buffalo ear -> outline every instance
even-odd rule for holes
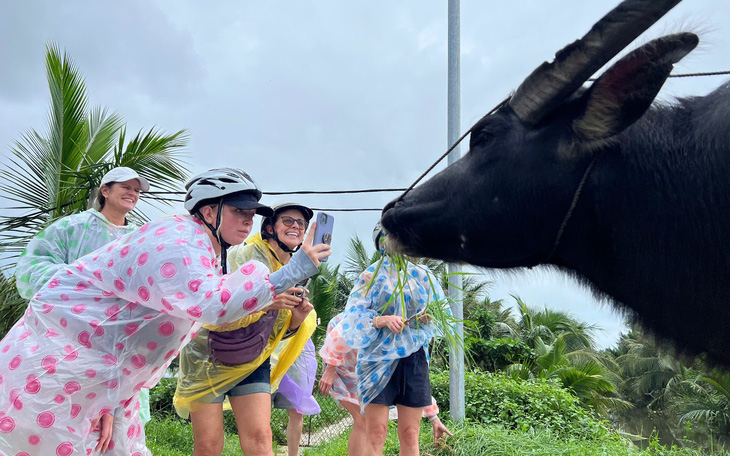
[[[619,133],[632,124],[646,112],[672,70],[673,65],[695,48],[699,41],[697,35],[690,33],[679,33],[654,40],[631,52],[608,69],[590,88],[584,96],[585,104],[584,112],[573,121],[573,129],[577,136],[586,142],[607,139]]]

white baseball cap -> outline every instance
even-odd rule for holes
[[[135,170],[127,167],[115,167],[108,172],[102,177],[100,185],[102,185],[114,182],[124,182],[133,179],[137,179],[140,184],[141,190],[145,192],[149,191],[150,186],[147,180],[143,177],[139,176]]]

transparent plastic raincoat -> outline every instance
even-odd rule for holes
[[[28,244],[20,256],[16,268],[16,283],[19,294],[24,298],[29,299],[59,270],[79,258],[136,229],[138,225],[130,224],[122,226],[115,225],[108,221],[105,216],[95,209],[90,209],[81,213],[68,216],[58,220],[36,235]],[[150,421],[149,398],[149,390],[143,389],[139,393],[140,417],[143,423]]]
[[[359,406],[358,398],[356,393],[357,381],[356,367],[357,363],[357,351],[348,346],[342,333],[342,322],[344,314],[340,313],[333,317],[328,324],[325,341],[320,349],[319,353],[325,364],[334,366],[336,375],[329,393],[332,398],[339,402],[349,402]],[[432,404],[424,408],[423,416],[429,418],[437,416],[439,411],[436,401],[432,396]],[[390,417],[396,419],[397,415]]]
[[[18,260],[15,274],[18,291],[23,298],[30,299],[55,273],[75,260],[91,252],[113,240],[138,228],[136,225],[117,226],[111,223],[99,212],[93,208],[81,213],[68,216],[56,221],[34,237],[28,244]]]
[[[201,223],[186,214],[151,222],[111,243],[61,268],[32,299],[24,315],[0,342],[0,455],[63,456],[92,454],[100,434],[92,430],[92,422],[107,412],[115,414],[112,442],[106,455],[149,456],[135,398],[140,389],[153,387],[163,375],[167,366],[203,323],[218,324],[239,319],[268,305],[274,295],[267,269],[260,263],[252,261],[226,275],[221,274],[212,244]]]
[[[205,325],[197,334],[194,340],[183,349],[180,355],[180,369],[178,375],[178,383],[174,399],[174,405],[178,414],[185,418],[200,405],[208,403],[228,391],[245,378],[269,358],[280,343],[282,347],[278,350],[278,359],[272,359],[270,376],[272,391],[277,388],[284,375],[302,351],[306,343],[316,328],[316,314],[313,310],[291,338],[281,341],[288,329],[291,318],[291,311],[281,309],[278,314],[268,341],[260,355],[250,363],[238,365],[227,365],[217,362],[208,353],[208,334],[209,330],[220,331],[233,330],[250,324],[258,320],[264,313],[259,312],[225,325]],[[233,248],[229,251],[228,260],[232,268],[236,268],[250,260],[255,260],[270,268],[271,273],[283,267],[258,232],[247,240],[247,245]],[[230,408],[227,398],[223,407]]]
[[[342,323],[342,331],[346,345],[358,351],[358,360],[356,369],[357,379],[357,396],[363,414],[366,407],[386,386],[400,360],[427,346],[435,334],[435,325],[421,323],[406,325],[401,332],[396,334],[386,327],[377,329],[372,325],[373,318],[382,315],[398,315],[407,319],[425,309],[427,305],[443,305],[444,292],[437,280],[426,266],[408,262],[405,271],[400,271],[386,255],[380,263],[376,263],[367,268],[359,277],[347,302]]]

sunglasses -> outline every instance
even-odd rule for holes
[[[302,219],[296,219],[291,217],[285,216],[283,216],[278,219],[287,227],[292,227],[296,222],[297,224],[299,229],[306,229],[308,226],[308,222]]]

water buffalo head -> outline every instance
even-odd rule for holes
[[[618,61],[587,89],[580,88],[586,80],[646,28],[678,2],[629,0],[620,5],[595,25],[586,36],[558,52],[553,63],[542,65],[529,76],[505,104],[492,114],[484,117],[472,128],[468,154],[428,181],[388,204],[383,211],[382,224],[390,236],[390,245],[404,253],[489,267],[505,268],[554,262],[553,255],[581,192],[595,157],[615,151],[619,136],[646,112],[676,62],[696,46],[699,38],[689,32],[671,35],[647,43]],[[573,229],[591,217],[590,211],[571,221]]]

